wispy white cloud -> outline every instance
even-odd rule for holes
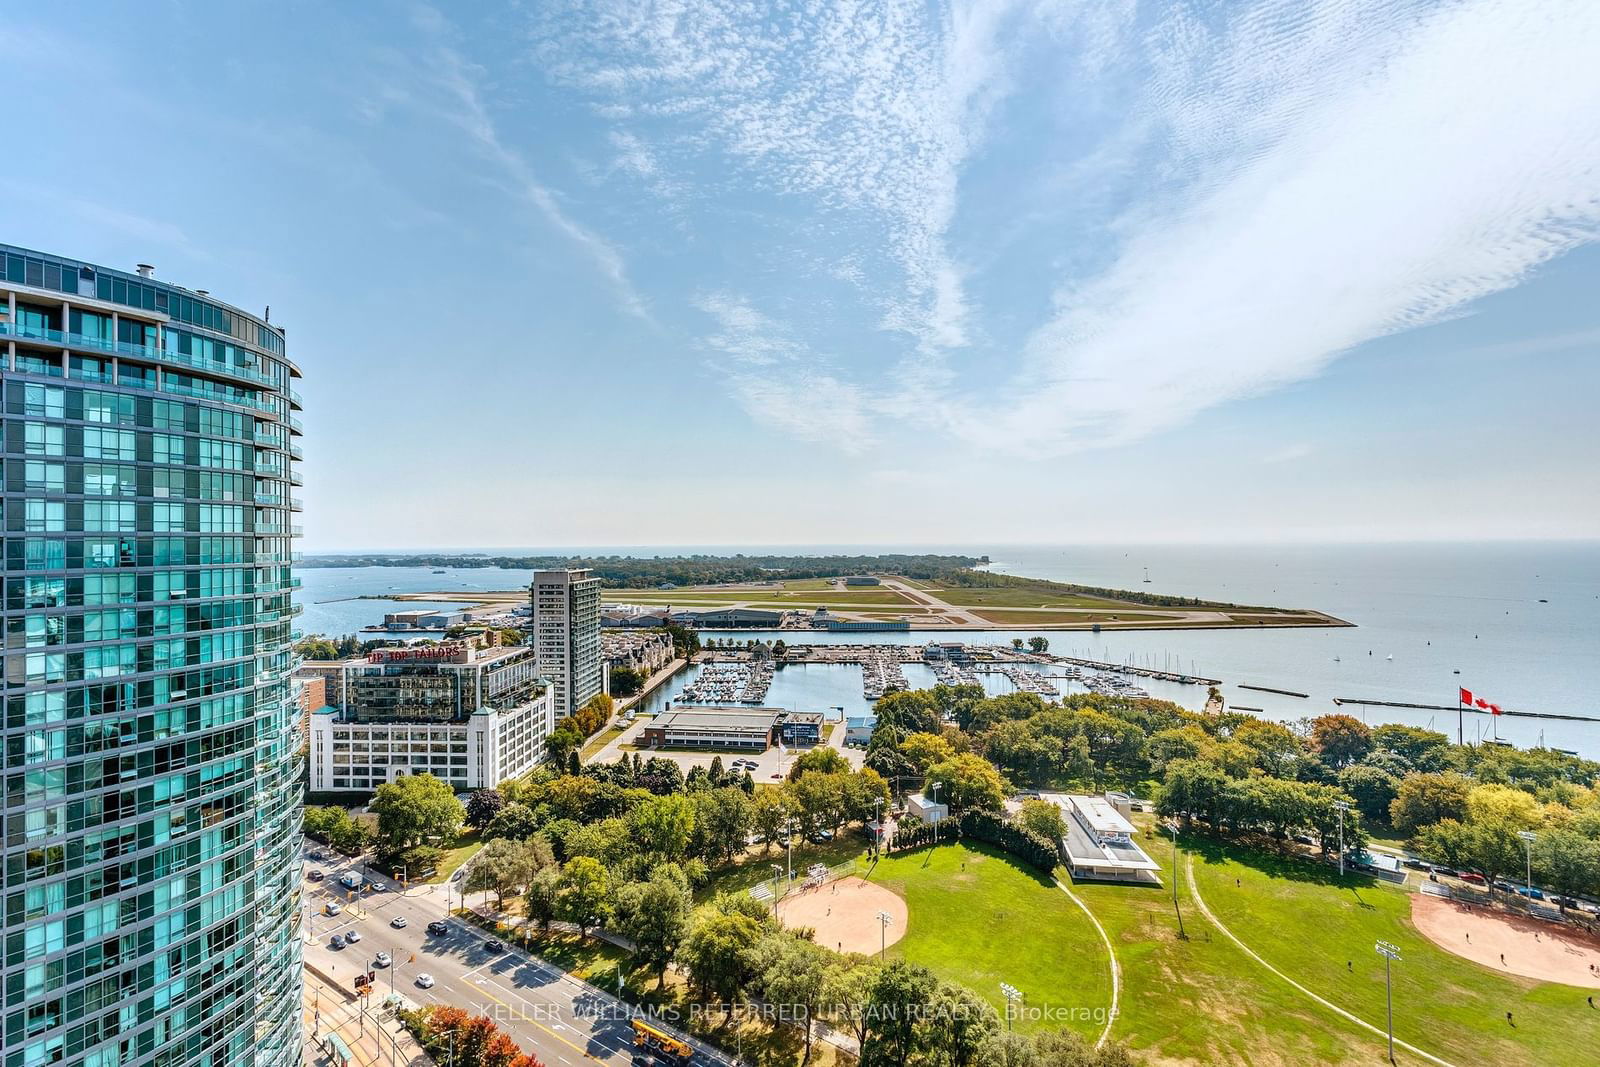
[[[858,453],[873,443],[872,423],[863,389],[834,375],[788,333],[784,326],[752,306],[748,300],[730,292],[716,292],[697,298],[696,305],[715,321],[717,329],[706,337],[705,346],[729,358],[710,363],[717,374],[726,381],[734,396],[752,417],[801,439],[827,442],[846,452]]]
[[[611,282],[627,312],[652,322],[644,300],[631,282],[622,255],[611,242],[573,218],[546,184],[542,183],[525,157],[502,138],[479,88],[479,69],[448,43],[451,30],[447,19],[436,9],[422,4],[413,10],[413,21],[435,42],[426,73],[443,92],[446,102],[440,114],[467,135],[486,159],[500,169],[510,181],[513,192],[535,208],[549,225],[575,244]]]
[[[1027,348],[1028,373],[1002,407],[948,405],[949,422],[967,439],[984,447],[1059,450],[1126,441],[1183,423],[1204,409],[1315,375],[1342,352],[1371,339],[1438,321],[1484,296],[1515,286],[1541,264],[1600,233],[1600,9],[1580,0],[1477,0],[1430,7],[1358,0],[1257,3],[1214,31],[1179,8],[1155,35],[1158,77],[1145,106],[1170,132],[1163,166],[1174,187],[1129,223],[1113,265],[1097,277],[1062,284],[1052,320],[1035,332]]]
[[[983,137],[986,116],[1009,84],[1000,30],[1022,5],[1018,0],[966,0],[947,9],[917,0],[766,2],[762,0],[669,0],[643,5],[607,0],[575,0],[548,8],[539,24],[540,60],[556,77],[595,92],[606,114],[691,121],[699,132],[690,147],[725,152],[750,180],[783,194],[801,197],[868,223],[874,256],[885,250],[902,277],[899,286],[875,288],[884,326],[910,334],[930,354],[967,344],[971,310],[961,266],[948,250],[947,233],[957,210],[959,169]]]

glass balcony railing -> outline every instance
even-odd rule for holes
[[[304,436],[304,429],[302,423],[291,416],[285,420],[293,433]]]
[[[299,392],[291,388],[286,390],[289,398],[294,407],[303,409],[303,398]]]
[[[27,340],[34,340],[69,348],[116,356],[121,356],[238,378],[276,390],[284,390],[283,386],[269,374],[251,367],[220,362],[153,346],[121,341],[16,323],[0,323],[0,333]]]

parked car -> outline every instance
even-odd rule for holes
[[[1468,872],[1460,872],[1458,876],[1462,881],[1477,885],[1487,885],[1486,879],[1482,875],[1475,872],[1466,871]]]
[[[392,962],[392,958],[389,953],[381,951],[374,956],[374,964],[378,967],[386,967],[390,966]]]
[[[359,942],[361,940],[361,936],[358,931],[353,929],[346,932],[344,936],[347,943],[352,944]]]
[[[449,928],[447,923],[441,920],[429,921],[426,928],[428,934],[436,936],[443,936],[449,932]]]
[[[342,911],[342,907],[337,901],[327,901],[324,906],[324,911],[327,916],[338,916]]]
[[[1441,875],[1453,877],[1460,877],[1459,873],[1454,869],[1442,866],[1434,866],[1431,873],[1435,875]]]
[[[1558,906],[1567,909],[1576,909],[1581,907],[1578,901],[1574,898],[1563,896],[1557,898]]]
[[[325,876],[324,872],[319,869],[313,869],[307,873],[308,880],[312,882],[320,882],[324,880]]]
[[[1413,869],[1426,871],[1430,869],[1429,864],[1422,860],[1414,857],[1406,857],[1401,860],[1403,866]]]
[[[347,942],[343,935],[335,934],[330,939],[328,943],[328,948],[336,950],[343,949]]]
[[[321,862],[327,860],[327,854],[318,848],[309,852],[309,858],[315,861]]]
[[[1518,895],[1533,900],[1544,900],[1544,895],[1540,889],[1536,887],[1516,886],[1513,891]]]
[[[407,920],[405,916],[401,915],[395,915],[390,921],[390,927],[399,929],[407,927]]]
[[[504,945],[500,940],[491,938],[485,941],[483,946],[486,951],[493,953],[499,953],[504,951]]]
[[[416,975],[414,981],[417,986],[425,989],[434,987],[435,981],[430,974],[424,972]]]
[[[814,832],[810,837],[811,842],[819,844],[828,842],[833,839],[834,835],[831,830],[821,829]]]

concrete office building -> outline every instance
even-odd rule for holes
[[[0,387],[3,392],[6,768],[4,1026],[6,1067],[287,1067],[301,1063],[300,815],[291,597],[300,404],[282,330],[260,317],[151,276],[0,245]]]
[[[487,787],[528,772],[542,761],[555,718],[551,686],[540,674],[534,650],[521,646],[478,648],[468,641],[377,650],[339,665],[342,706],[325,706],[310,717],[310,790],[367,792],[407,774],[430,773],[459,790]]]
[[[552,682],[557,718],[570,715],[602,690],[600,583],[587,569],[535,571],[530,590],[532,613],[532,644],[537,653],[539,668]]]

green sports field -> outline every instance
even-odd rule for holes
[[[1111,1001],[1110,969],[1104,945],[1084,912],[1055,884],[1008,855],[977,844],[959,843],[896,854],[877,863],[869,878],[906,898],[909,916],[906,934],[888,953],[926,966],[942,977],[963,984],[991,1002],[1003,1015],[1006,1005],[999,984],[1007,981],[1025,994],[1017,1030],[1067,1027],[1094,1039],[1102,1032]]]

